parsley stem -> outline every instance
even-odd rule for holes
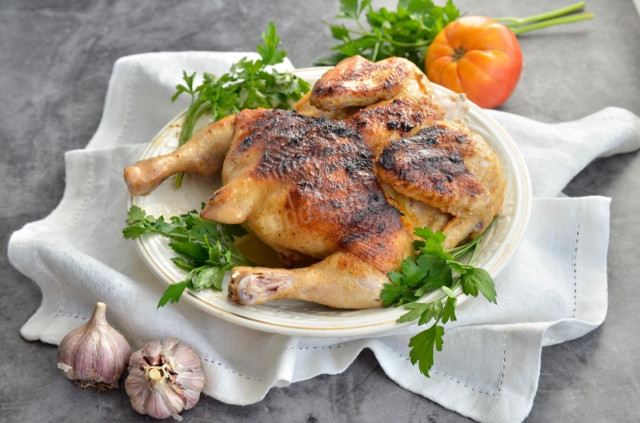
[[[532,24],[510,29],[517,35],[527,32],[552,26],[577,22],[593,18],[596,16],[592,13],[583,13],[580,14],[553,19],[543,21]]]
[[[479,250],[479,243],[475,249],[474,247],[470,260],[469,258],[468,264],[470,265],[474,262],[476,257]]]
[[[411,48],[425,47],[431,44],[431,41],[427,41],[411,43],[407,43],[396,41],[392,39],[388,38],[385,38],[385,40],[392,44],[396,46],[402,47]]]
[[[199,101],[192,101],[192,102],[187,111],[185,118],[183,122],[181,133],[180,132],[178,147],[182,146],[186,142],[192,137],[194,127],[197,120],[199,116],[198,114],[201,104]],[[184,172],[179,172],[177,176],[175,182],[175,187],[180,189],[184,175]]]
[[[347,30],[351,33],[360,35],[364,37],[375,38],[389,43],[395,46],[409,48],[414,48],[425,47],[431,44],[431,41],[426,40],[421,42],[408,43],[397,41],[389,37],[383,37],[382,35],[378,36],[375,34],[365,30],[361,31],[353,30]]]
[[[372,55],[372,57],[371,61],[375,62],[377,59],[381,42],[380,38],[379,38],[375,45]]]
[[[232,253],[231,257],[231,261],[234,266],[251,266],[251,267],[255,266],[255,264],[248,260],[242,258]]]
[[[174,234],[176,233],[167,234],[153,227],[149,226],[146,227],[153,233],[160,234],[175,240],[189,240],[190,236],[183,234]]]
[[[229,247],[231,251],[231,261],[232,261],[234,265],[254,266],[256,265],[249,260],[243,257],[242,255],[234,244],[229,245]]]
[[[182,184],[182,181],[184,176],[184,172],[179,172],[176,177],[175,182],[175,186],[176,188],[180,188]]]
[[[469,242],[460,246],[451,249],[447,251],[456,259],[465,255],[469,252],[469,250],[473,249],[475,250],[478,245],[481,241],[484,233]]]
[[[513,31],[517,35],[527,32],[556,25],[572,23],[577,22],[595,17],[594,13],[588,13],[572,14],[584,10],[586,3],[583,1],[569,6],[552,11],[523,18],[507,17],[495,18],[495,20],[502,23]]]
[[[199,101],[196,101],[191,103],[191,104],[187,110],[183,124],[182,130],[179,139],[179,146],[181,146],[189,140],[192,136],[195,123],[197,119],[197,113],[200,108],[201,104]]]
[[[469,252],[469,250],[473,248],[473,253],[471,258],[468,263],[471,264],[476,255],[479,248],[479,245],[482,241],[485,235],[490,229],[498,218],[497,215],[487,227],[484,232],[469,242],[465,244],[447,250],[453,257],[457,259],[459,257],[463,256]]]
[[[523,18],[509,17],[493,18],[495,20],[504,24],[509,27],[518,26],[532,23],[551,19],[567,15],[568,14],[584,10],[586,3],[583,1],[562,8],[536,15]]]

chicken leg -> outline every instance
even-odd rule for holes
[[[336,252],[317,263],[306,268],[294,269],[279,269],[248,267],[238,267],[234,269],[228,289],[228,299],[243,305],[256,304],[275,299],[295,299],[314,302],[336,308],[359,309],[381,307],[380,292],[388,279],[385,273],[377,269],[366,262],[351,254],[342,252]]]

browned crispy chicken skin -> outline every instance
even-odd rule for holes
[[[222,170],[223,186],[212,195],[202,213],[204,218],[224,223],[242,223],[280,254],[284,265],[290,267],[314,261],[310,266],[290,269],[281,268],[239,267],[233,269],[228,298],[242,304],[253,304],[280,298],[301,299],[340,308],[368,308],[381,306],[380,293],[389,271],[397,269],[412,252],[413,228],[424,225],[447,234],[446,246],[451,247],[482,232],[501,208],[504,197],[504,182],[499,161],[484,139],[468,130],[464,124],[445,120],[448,111],[435,97],[429,81],[413,64],[403,59],[393,58],[374,63],[357,56],[342,61],[319,80],[311,92],[296,104],[295,111],[247,110],[210,125],[174,153],[142,161],[125,169],[125,179],[132,194],[146,194],[174,172],[189,171],[209,175]]]

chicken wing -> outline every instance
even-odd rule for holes
[[[366,106],[387,99],[396,97],[406,89],[407,84],[412,82],[411,74],[415,67],[412,63],[400,58],[390,58],[374,63],[359,56],[354,56],[339,63],[333,68],[327,71],[321,79],[317,81],[312,90],[311,99],[311,104],[321,110],[332,111],[352,107]]]
[[[333,111],[341,105],[350,107],[356,102],[365,107],[348,119],[358,131],[374,154],[379,180],[403,195],[429,205],[453,217],[442,230],[446,236],[445,246],[451,248],[470,236],[476,236],[484,230],[502,207],[505,185],[499,160],[483,138],[472,132],[457,118],[455,123],[445,120],[449,116],[459,117],[461,106],[456,99],[447,98],[443,101],[436,98],[432,85],[417,67],[405,59],[391,58],[373,64],[360,57],[352,57],[343,61],[319,80],[312,91],[310,103],[318,108]]]

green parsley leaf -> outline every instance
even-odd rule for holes
[[[248,233],[247,231],[242,225],[238,224],[225,224],[222,228],[223,232],[228,238],[235,237],[240,237],[245,235]]]
[[[420,268],[416,263],[413,258],[408,258],[402,262],[403,283],[410,287],[414,287],[418,285],[421,281],[424,276],[424,272],[421,272]]]
[[[134,224],[123,229],[123,235],[125,239],[135,239],[147,232],[147,228],[143,226],[137,226]]]
[[[426,377],[430,377],[429,372],[434,362],[434,350],[441,351],[443,343],[444,328],[436,323],[428,329],[419,333],[410,339],[409,346],[411,348],[410,353],[410,357],[411,363],[415,365],[417,361],[420,370]]]
[[[339,17],[356,19],[360,16],[364,9],[370,6],[371,0],[365,0],[361,1],[357,0],[341,0],[341,4],[340,9],[341,14]]]
[[[238,225],[229,225],[217,223],[201,218],[198,213],[194,210],[179,216],[172,216],[167,220],[162,216],[157,218],[147,214],[137,206],[131,206],[126,221],[127,226],[123,230],[123,236],[128,239],[134,239],[143,234],[158,234],[173,240],[168,245],[180,256],[172,258],[172,262],[179,268],[188,272],[184,281],[169,286],[160,300],[158,307],[162,307],[169,302],[177,302],[186,288],[198,290],[208,288],[221,291],[225,272],[236,266],[253,266],[254,264],[242,256],[235,244],[235,238],[246,234],[245,230]]]
[[[191,279],[194,287],[194,289],[213,288],[219,291],[222,289],[222,281],[225,273],[227,269],[223,267],[208,267],[197,273],[197,275]]]
[[[404,308],[411,310],[402,316],[396,321],[400,322],[404,322],[411,321],[418,319],[428,310],[429,304],[417,303],[413,302],[405,305]]]
[[[493,281],[490,275],[484,269],[476,268],[472,268],[460,277],[462,284],[463,292],[467,295],[477,296],[479,290],[491,303],[497,303],[497,295]]]
[[[263,44],[257,46],[257,50],[261,57],[263,65],[274,65],[282,62],[287,55],[287,51],[281,51],[277,49],[280,43],[280,37],[276,35],[276,28],[273,22],[269,22],[266,32],[262,34],[261,39],[262,37]],[[257,72],[262,66],[253,69]]]
[[[449,296],[443,308],[441,315],[443,324],[449,321],[456,321],[457,319],[455,314],[455,310],[457,298],[453,296]]]
[[[157,308],[163,307],[165,305],[169,302],[174,303],[178,302],[181,296],[187,287],[189,283],[188,281],[184,281],[178,283],[172,284],[166,289],[163,295],[159,301]]]
[[[208,257],[208,252],[207,247],[203,245],[198,243],[188,242],[173,242],[169,244],[169,245],[173,250],[182,255],[186,257],[192,261],[197,265],[203,265],[207,261]]]
[[[426,291],[434,290],[446,286],[451,286],[452,282],[452,276],[451,269],[448,262],[445,259],[424,254],[418,256],[417,260],[420,270],[427,276],[421,280],[423,284],[420,288]]]
[[[192,271],[195,267],[182,258],[180,257],[173,257],[171,260],[176,266],[184,270],[188,271]]]
[[[330,28],[332,37],[339,43],[330,49],[336,54],[317,60],[315,65],[334,65],[344,58],[356,55],[360,55],[370,60],[375,61],[394,56],[408,58],[422,69],[427,48],[443,27],[461,14],[450,0],[443,7],[435,5],[431,0],[399,0],[395,11],[390,11],[383,7],[376,10],[372,9],[370,0],[340,0],[340,13],[334,18],[352,21],[354,25],[350,28],[345,25],[326,23]],[[363,15],[369,28],[361,21]]]
[[[146,216],[146,213],[140,207],[133,205],[128,212],[128,216],[126,220],[127,225],[133,225],[139,222],[144,220]]]
[[[416,301],[419,298],[412,293],[411,289],[403,285],[384,284],[383,289],[381,293],[381,298],[383,305],[387,307],[393,305],[398,306],[408,302]]]
[[[349,32],[347,28],[343,25],[330,25],[330,27],[333,38],[340,40],[345,40],[349,38]]]
[[[401,317],[396,321],[403,322],[418,320],[418,325],[422,325],[427,323],[432,320],[438,320],[443,310],[443,305],[441,299],[426,303],[409,303],[404,305],[404,308],[412,310]]]

